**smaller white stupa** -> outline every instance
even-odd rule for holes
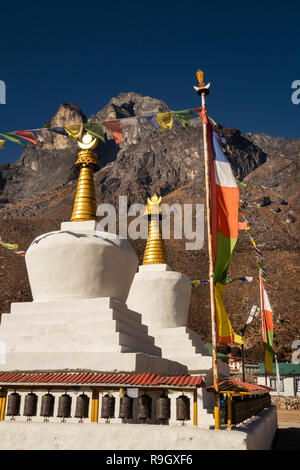
[[[191,293],[192,288],[190,279],[184,274],[172,271],[167,263],[165,251],[159,221],[162,216],[160,208],[161,198],[155,195],[148,202],[145,215],[149,217],[149,234],[142,266],[139,266],[139,271],[135,276],[131,285],[127,301],[127,306],[134,311],[141,313],[143,323],[147,325],[149,334],[155,338],[156,345],[161,348],[163,357],[174,360],[186,365],[190,374],[202,374],[205,378],[205,382],[209,385],[213,383],[212,362],[212,357],[199,335],[187,327]],[[219,359],[218,368],[220,379],[230,374],[229,366]]]

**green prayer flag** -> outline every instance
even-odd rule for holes
[[[84,129],[97,138],[105,142],[105,138],[103,129],[100,123],[96,122],[87,122],[89,123],[84,123]]]
[[[239,188],[243,189],[247,187],[248,186],[244,183],[236,179],[236,182]]]
[[[14,133],[1,133],[0,135],[7,139],[8,140],[18,144],[24,147],[25,147],[25,144],[18,139],[15,135]]]
[[[189,128],[190,126],[190,120],[193,119],[194,116],[193,109],[186,109],[188,110],[176,111],[175,113],[178,118],[182,124],[185,128]]]

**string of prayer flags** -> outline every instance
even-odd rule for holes
[[[17,251],[19,246],[20,245],[16,244],[6,243],[2,241],[2,237],[0,235],[0,246],[9,250],[16,254],[21,256],[25,256],[25,252],[23,251]]]
[[[38,145],[38,143],[35,136],[32,131],[26,130],[22,130],[24,131],[14,131],[14,134],[21,138],[30,142],[34,144],[34,145]]]
[[[255,253],[257,266],[261,276],[264,282],[265,281],[266,283],[267,274],[267,270],[264,265],[264,260],[265,260],[261,251],[257,246],[255,239],[249,234],[249,239],[251,244],[251,248]],[[247,219],[245,212],[245,208],[241,208],[241,214],[244,221],[244,223],[248,223],[248,227],[247,231],[250,232],[252,223]]]
[[[123,130],[121,125],[119,119],[112,119],[114,120],[109,120],[101,121],[101,122],[106,129],[113,137],[117,145],[122,142],[124,141]]]
[[[70,138],[74,141],[81,138],[83,130],[86,130],[99,139],[105,142],[105,137],[103,127],[110,133],[115,140],[116,145],[124,141],[124,136],[121,121],[129,118],[122,118],[120,119],[114,119],[95,122],[72,124],[68,124],[65,126],[57,126],[45,128],[29,130],[24,130],[4,133],[0,134],[4,138],[20,145],[25,146],[21,139],[26,140],[36,145],[44,142],[43,132],[48,131],[62,135]],[[171,111],[139,116],[133,116],[132,119],[143,119],[150,123],[155,130],[161,129],[165,131],[173,128],[175,114],[185,129],[190,128],[190,122],[194,117],[194,111],[206,122],[210,123],[213,128],[217,125],[211,118],[206,115],[206,111],[202,108],[194,108],[178,111]],[[3,148],[4,141],[0,140],[0,148]]]
[[[13,253],[24,257],[25,255],[25,251],[18,251],[14,249],[12,251]]]
[[[85,130],[86,130],[95,137],[101,140],[105,143],[105,137],[102,126],[101,125],[99,122],[90,122],[82,124]]]
[[[171,112],[159,113],[156,116],[156,118],[160,129],[164,130],[168,130],[172,129],[174,122],[174,111],[169,111]]]
[[[25,147],[25,145],[19,138],[18,139],[14,133],[1,133],[0,135],[5,138],[5,139],[18,144],[24,147]]]
[[[195,281],[191,281],[192,286],[193,288],[196,287],[201,286],[199,285],[205,286],[210,282],[207,280],[193,280]]]
[[[227,284],[233,282],[237,280],[239,280],[246,283],[249,283],[253,281],[253,277],[247,276],[243,277],[229,278],[228,279],[227,277],[225,283]]]
[[[253,281],[253,277],[247,276],[243,277],[229,278],[226,278],[225,283],[226,284],[239,280],[246,283],[249,283]],[[195,281],[191,281],[192,287],[206,286],[209,282],[209,280],[193,280]]]
[[[176,111],[175,113],[178,118],[183,126],[183,127],[188,128],[190,128],[190,122],[192,118],[193,120],[194,114],[193,109],[186,109],[188,110]]]
[[[1,241],[0,240],[0,245],[10,250],[14,250],[18,249],[18,246],[20,245],[16,244],[5,243]]]

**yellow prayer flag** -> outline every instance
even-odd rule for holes
[[[273,374],[273,353],[266,348],[265,351],[265,372],[268,374]]]
[[[244,340],[240,335],[235,334],[231,324],[226,310],[223,301],[225,290],[225,285],[218,283],[215,286],[215,302],[216,306],[217,326],[217,342],[222,343],[229,344],[234,342],[239,344],[243,344]]]
[[[5,140],[0,140],[0,149],[3,149],[4,147]]]
[[[64,127],[70,138],[71,138],[75,141],[79,138],[81,137],[83,130],[83,126],[82,122],[81,124],[75,124]]]
[[[156,114],[156,118],[160,128],[163,130],[168,130],[172,128],[173,126],[174,120],[173,115],[174,117],[174,111],[170,111],[172,112],[160,113]]]

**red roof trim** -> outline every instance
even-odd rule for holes
[[[151,373],[129,374],[106,374],[94,372],[64,372],[58,373],[54,372],[36,373],[9,373],[0,373],[0,384],[29,384],[33,383],[40,384],[107,384],[130,385],[143,385],[147,386],[160,385],[167,385],[181,387],[195,387],[200,386],[203,382],[203,376],[191,376],[187,375],[179,376],[161,376]]]
[[[261,385],[253,384],[235,380],[231,379],[227,379],[219,383],[219,387],[226,384],[230,385],[231,384],[235,385],[241,388],[241,389],[245,389],[250,391],[263,390],[265,391],[274,390],[270,387],[269,387]],[[208,389],[206,390],[210,391],[214,390],[214,386],[211,386],[206,388]]]

